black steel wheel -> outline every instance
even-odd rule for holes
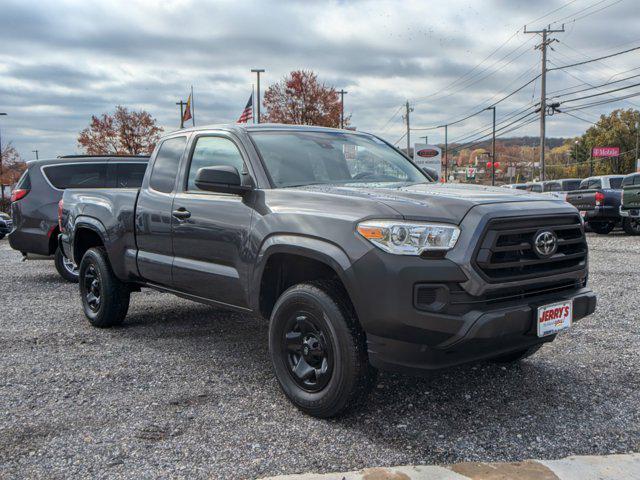
[[[321,418],[337,416],[362,403],[373,386],[377,373],[368,361],[365,335],[360,326],[348,296],[341,285],[333,282],[319,281],[295,285],[284,292],[277,301],[271,315],[269,331],[269,349],[276,376],[283,392],[303,412]]]
[[[290,373],[294,381],[303,389],[310,392],[321,391],[327,384],[331,376],[333,368],[333,349],[328,332],[323,331],[322,323],[316,318],[314,312],[300,311],[293,314],[289,320],[282,343],[283,353],[287,358]]]
[[[127,313],[130,299],[130,291],[127,285],[120,281],[112,271],[105,249],[100,247],[95,247],[88,250],[83,256],[79,269],[79,287],[83,309],[86,317],[93,326],[103,328],[121,325]]]

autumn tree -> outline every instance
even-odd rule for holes
[[[86,154],[94,155],[109,154],[128,155],[151,154],[163,130],[149,113],[143,110],[139,111],[130,111],[125,107],[117,106],[113,114],[105,113],[98,117],[92,116],[90,125],[80,132],[77,142]]]
[[[13,147],[11,143],[2,146],[2,150],[0,153],[0,186],[11,186],[16,183],[26,168],[26,164],[22,160],[17,150]],[[7,211],[9,204],[8,198],[5,195],[4,202],[0,202],[0,211]]]
[[[26,165],[15,148],[11,143],[2,146],[1,165],[1,172],[0,182],[4,185],[12,185],[16,183],[24,170],[26,169]]]
[[[292,72],[277,83],[270,86],[265,92],[263,104],[266,113],[261,121],[276,123],[310,125],[332,127],[336,128],[340,127],[340,120],[341,106],[340,97],[336,89],[319,82],[316,74],[312,71],[299,70]],[[343,124],[347,125],[351,115],[345,117]]]

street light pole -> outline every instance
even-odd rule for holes
[[[344,127],[344,95],[348,93],[348,92],[343,89],[341,89],[338,93],[340,94],[341,98],[341,104],[340,123],[340,128],[343,129]]]
[[[257,83],[256,81],[257,91],[257,106],[256,110],[257,116],[257,122],[259,125],[260,121],[260,73],[266,72],[265,71],[265,69],[251,69],[251,72],[256,73],[257,77]]]
[[[37,161],[39,158],[39,152],[36,148],[36,150],[32,150],[32,153],[35,153],[35,157]]]
[[[2,206],[4,206],[5,199],[4,190],[4,184],[2,179],[3,177],[3,153],[1,137],[1,130],[0,133],[0,184],[1,198]],[[1,112],[0,111],[0,116],[7,116],[7,113]]]

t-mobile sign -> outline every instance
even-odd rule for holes
[[[593,147],[592,151],[592,155],[594,158],[605,157],[616,157],[620,155],[620,147]]]

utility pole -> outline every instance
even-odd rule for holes
[[[551,29],[551,25],[541,30],[527,30],[526,25],[524,29],[525,34],[542,34],[542,42],[534,48],[541,50],[542,56],[541,89],[540,114],[540,173],[541,181],[545,180],[545,133],[546,107],[546,84],[547,62],[547,47],[557,39],[548,39],[548,34],[565,32],[563,24],[561,29]]]
[[[251,72],[256,73],[257,77],[257,84],[256,82],[257,90],[257,106],[256,110],[257,116],[257,120],[256,118],[258,125],[260,122],[260,73],[266,72],[265,71],[265,69],[251,69]]]
[[[37,150],[32,150],[32,153],[35,153],[36,160],[40,159],[39,158],[38,154],[38,150],[36,149]]]
[[[445,141],[444,160],[445,172],[444,181],[447,182],[448,180],[448,125],[442,125],[438,128],[444,127],[445,131]]]
[[[487,107],[487,110],[492,110],[493,123],[492,140],[492,152],[491,156],[492,160],[492,186],[495,186],[495,176],[496,150],[495,146],[496,146],[495,142],[496,124],[496,110],[495,106]]]
[[[183,129],[184,127],[184,106],[187,104],[181,100],[175,104],[180,106],[180,129]]]
[[[348,93],[348,92],[343,89],[341,89],[338,93],[340,94],[341,98],[341,102],[340,123],[340,128],[343,129],[344,127],[344,95]]]
[[[0,180],[1,202],[1,206],[4,207],[5,198],[4,189],[4,184],[2,179],[3,177],[3,154],[1,136],[1,131],[0,134]],[[0,116],[7,116],[7,113],[1,112],[0,111]]]
[[[413,110],[413,108],[410,108],[409,102],[407,99],[406,104],[406,113],[404,117],[404,118],[406,122],[406,128],[407,148],[407,156],[410,156],[410,114]]]
[[[636,123],[636,136],[635,155],[635,159],[636,163],[635,167],[636,171],[640,171],[640,167],[639,163],[640,157],[639,157],[640,135],[640,118]]]

